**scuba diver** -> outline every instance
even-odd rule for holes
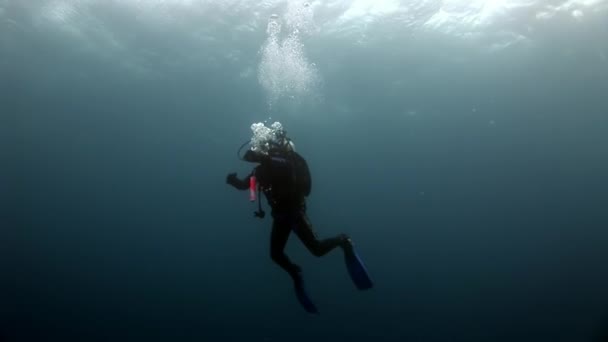
[[[240,180],[235,172],[227,175],[226,183],[240,190],[250,190],[250,200],[255,201],[257,196],[259,208],[255,216],[263,219],[265,215],[260,202],[260,193],[263,192],[271,209],[273,220],[270,244],[270,258],[291,276],[298,300],[309,313],[318,313],[317,309],[305,292],[301,268],[290,260],[284,251],[290,233],[294,232],[305,246],[314,256],[321,257],[340,246],[344,251],[347,268],[356,286],[361,290],[372,288],[372,283],[363,264],[355,252],[350,237],[344,233],[334,237],[320,240],[317,236],[306,213],[306,198],[311,193],[311,176],[306,160],[295,151],[295,146],[279,122],[274,122],[270,128],[261,123],[253,124],[251,128],[254,133],[252,140],[242,145],[241,150],[247,143],[251,145],[242,158],[245,161],[258,164],[249,175]]]

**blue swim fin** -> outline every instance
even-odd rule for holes
[[[351,241],[344,248],[344,253],[346,266],[349,274],[352,280],[356,287],[360,290],[365,290],[373,288],[373,283],[364,264],[358,254],[357,254]]]
[[[318,314],[319,312],[317,308],[308,295],[305,289],[304,284],[302,279],[295,282],[294,287],[297,299],[303,307],[308,313],[314,314]]]

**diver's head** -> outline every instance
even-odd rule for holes
[[[251,127],[253,134],[250,144],[250,149],[251,151],[265,155],[280,153],[285,152],[295,151],[295,146],[291,140],[287,136],[286,132],[280,122],[274,122],[269,128],[262,123],[254,123]]]

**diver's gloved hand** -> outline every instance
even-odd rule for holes
[[[230,173],[227,175],[226,182],[226,183],[234,186],[239,183],[239,180],[236,173]]]

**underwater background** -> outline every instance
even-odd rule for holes
[[[608,341],[608,1],[596,0],[237,1],[171,0],[0,0],[0,341],[574,341]],[[319,237],[350,233],[374,280],[372,291],[358,292],[348,277],[340,250],[316,259],[292,235],[286,253],[303,268],[308,290],[321,313],[311,317],[298,305],[289,277],[269,259],[270,216],[262,220],[252,217],[257,205],[224,182],[229,171],[245,176],[253,166],[237,159],[236,149],[251,137],[252,123],[280,121],[311,168],[314,183],[307,210]]]

